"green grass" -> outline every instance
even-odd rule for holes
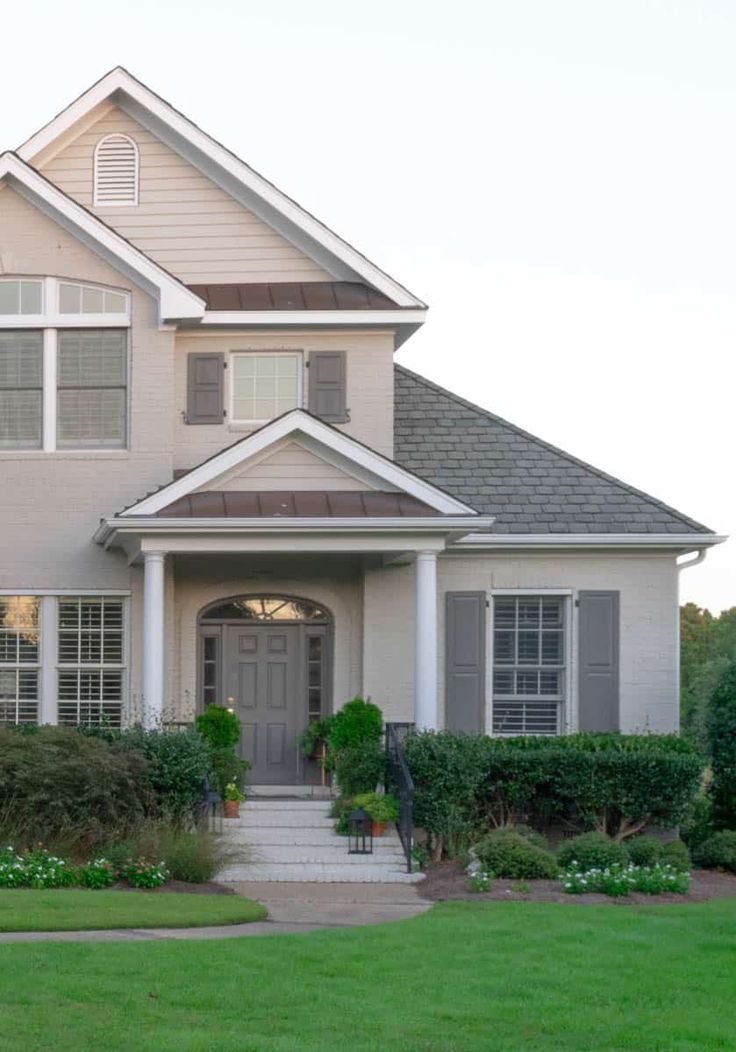
[[[221,1052],[486,1052],[556,1050],[699,1052],[734,1048],[734,989],[736,985],[736,901],[695,905],[656,907],[595,907],[526,903],[456,903],[437,905],[430,913],[408,921],[376,927],[227,940],[109,944],[45,944],[0,946],[0,1050],[82,1049]]]
[[[90,930],[116,928],[187,927],[249,922],[262,919],[266,912],[260,904],[236,896],[181,893],[134,892],[103,890],[44,890],[15,889],[0,891],[0,932]]]

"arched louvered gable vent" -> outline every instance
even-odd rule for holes
[[[99,141],[95,149],[94,160],[94,206],[119,205],[136,205],[138,201],[138,181],[139,159],[137,144],[125,134],[110,134]]]

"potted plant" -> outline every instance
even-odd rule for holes
[[[392,794],[381,794],[373,792],[356,796],[353,803],[356,808],[362,808],[371,816],[373,837],[382,837],[385,832],[386,825],[397,821],[399,814],[399,807],[398,802]]]
[[[322,759],[329,734],[331,721],[330,717],[325,719],[314,720],[310,723],[300,739],[301,748],[304,756],[310,759]]]
[[[246,797],[235,782],[230,782],[225,786],[224,797],[224,818],[235,818],[239,817],[239,809],[240,803],[244,802]]]

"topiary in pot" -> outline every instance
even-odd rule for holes
[[[539,847],[527,838],[509,827],[496,830],[488,834],[474,846],[473,851],[486,873],[517,880],[524,879],[550,879],[556,877],[558,870],[557,861],[551,853]]]
[[[573,838],[562,845],[558,852],[558,861],[561,867],[566,868],[574,864],[582,871],[592,869],[604,869],[612,865],[624,865],[628,860],[628,851],[621,843],[610,838],[601,832],[593,831]]]
[[[377,786],[384,783],[386,766],[385,753],[380,741],[370,740],[358,745],[344,748],[337,756],[334,767],[341,794],[351,796],[362,793],[374,792]]]

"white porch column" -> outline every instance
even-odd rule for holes
[[[164,669],[164,576],[165,554],[157,552],[144,553],[144,601],[143,624],[143,720],[146,727],[154,727],[159,724],[163,713]]]
[[[418,729],[438,729],[439,722],[437,682],[437,553],[433,551],[418,551],[416,557],[416,627],[415,650],[415,721]]]

